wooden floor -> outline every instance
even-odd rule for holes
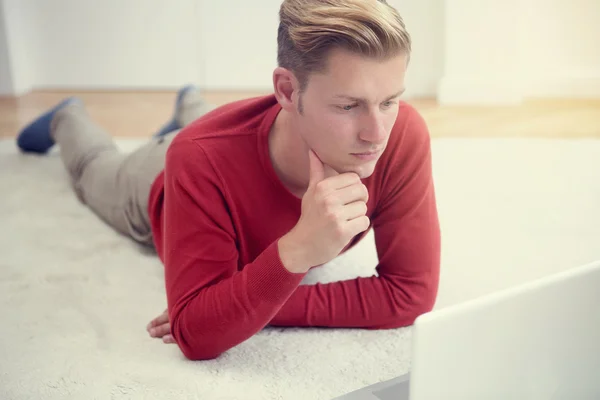
[[[473,107],[439,106],[434,100],[409,100],[421,112],[428,124],[433,137],[535,137],[558,138],[600,138],[600,99],[580,100],[531,100],[519,106],[492,107],[488,106]],[[175,92],[35,92],[16,98],[0,97],[0,137],[14,137],[20,129],[37,116],[67,96],[76,95],[83,99],[91,116],[101,126],[114,136],[125,137],[145,137],[156,131],[163,123],[169,119],[173,111]],[[260,92],[205,92],[206,100],[217,105],[242,98],[264,94]]]

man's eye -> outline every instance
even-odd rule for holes
[[[346,111],[348,111],[353,110],[351,109],[355,107],[355,105],[347,105],[339,107]]]

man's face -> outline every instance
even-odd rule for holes
[[[309,147],[318,155],[320,159],[338,172],[355,172],[363,179],[372,174],[376,164],[387,144],[388,139],[398,113],[398,98],[404,90],[404,80],[407,63],[406,55],[401,55],[384,61],[365,58],[345,51],[337,50],[330,53],[326,72],[322,74],[312,74],[305,92],[301,97],[302,111],[293,117],[297,130]]]

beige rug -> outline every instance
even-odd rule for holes
[[[147,337],[145,324],[165,308],[162,267],[155,255],[143,252],[128,240],[114,233],[76,200],[68,184],[57,152],[45,157],[27,156],[17,153],[13,141],[0,142],[0,219],[2,226],[0,233],[0,399],[180,399],[328,399],[407,372],[410,367],[410,328],[385,331],[302,329],[266,329],[218,359],[205,362],[187,362],[176,347]],[[600,258],[600,141],[502,140],[434,140],[434,166],[443,234],[442,277],[437,309]],[[308,276],[305,284],[372,275],[376,260],[371,234],[358,248]],[[141,142],[136,140],[119,140],[119,144],[127,151]]]

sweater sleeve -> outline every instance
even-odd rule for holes
[[[283,267],[275,242],[270,245],[252,262],[240,269],[238,265],[237,239],[228,210],[225,192],[217,174],[200,145],[193,141],[173,141],[167,153],[165,169],[164,221],[163,244],[167,301],[172,335],[185,356],[194,360],[215,358],[222,353],[246,340],[266,326],[300,283],[305,274],[293,274]]]
[[[433,181],[429,132],[421,116],[414,111],[407,124],[402,146],[383,178],[385,183],[381,198],[372,217],[372,222],[379,261],[377,268],[378,276],[321,284],[300,286],[272,320],[270,325],[289,326],[351,327],[372,329],[395,328],[411,325],[420,314],[430,311],[434,305],[438,290],[440,257],[440,233]]]

